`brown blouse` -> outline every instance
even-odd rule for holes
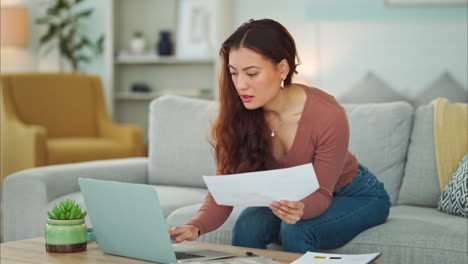
[[[336,101],[334,97],[319,89],[305,86],[301,86],[306,90],[307,98],[293,143],[288,153],[280,160],[271,163],[268,169],[286,168],[305,164],[312,163],[320,186],[319,189],[302,200],[305,205],[303,220],[319,216],[328,208],[333,197],[332,193],[345,186],[358,171],[358,162],[355,156],[348,150],[349,140],[349,126],[347,116],[343,107]],[[225,206],[217,204],[209,192],[201,207],[196,214],[187,224],[195,225],[200,230],[200,234],[211,232],[223,224],[229,216],[233,208],[232,206]]]

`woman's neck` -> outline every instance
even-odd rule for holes
[[[297,85],[293,84],[280,90],[274,99],[267,104],[263,106],[267,119],[275,118],[279,118],[281,121],[284,117],[297,111],[297,104],[296,104],[298,97],[299,92],[302,92],[297,88],[302,88]]]

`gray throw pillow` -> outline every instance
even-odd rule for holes
[[[393,88],[375,74],[370,71],[363,79],[359,81],[348,90],[341,95],[337,96],[338,101],[342,103],[354,104],[375,103],[389,102],[400,101],[408,101],[408,100],[395,91]]]
[[[448,72],[444,72],[438,79],[433,82],[425,89],[413,100],[412,104],[415,109],[416,107],[430,103],[433,100],[439,97],[447,98],[450,101],[456,103],[467,103],[468,98],[468,94],[463,85],[459,82]]]
[[[413,122],[405,167],[404,175],[398,197],[398,204],[412,205],[419,206],[437,208],[437,204],[440,198],[441,194],[437,172],[434,139],[434,108],[431,104],[418,107],[415,111],[413,117]]]
[[[438,205],[439,210],[447,213],[462,216],[468,218],[468,152],[460,162],[458,166],[447,185],[445,187],[440,198]]]

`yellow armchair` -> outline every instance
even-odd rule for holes
[[[48,165],[96,160],[144,156],[143,137],[141,128],[130,125],[116,125],[106,112],[100,79],[96,76],[75,74],[31,73],[33,74],[10,74],[2,75],[0,88],[1,94],[0,164],[1,182],[8,175],[14,172],[29,168]]]

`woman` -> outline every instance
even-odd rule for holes
[[[269,19],[245,22],[221,46],[222,67],[220,79],[220,113],[212,128],[217,168],[217,173],[222,175],[292,167],[312,162],[321,188],[301,201],[273,201],[269,207],[251,207],[244,210],[238,218],[233,231],[232,245],[265,249],[270,242],[281,242],[284,251],[301,253],[339,247],[345,244],[365,229],[385,222],[389,212],[390,204],[388,195],[383,186],[367,168],[359,163],[354,155],[349,152],[349,127],[345,110],[333,97],[318,89],[292,83],[292,75],[296,72],[296,48],[293,38],[281,24]],[[177,242],[192,240],[221,226],[232,212],[232,206],[218,206],[209,193],[198,212],[187,224],[169,230],[171,238]]]

